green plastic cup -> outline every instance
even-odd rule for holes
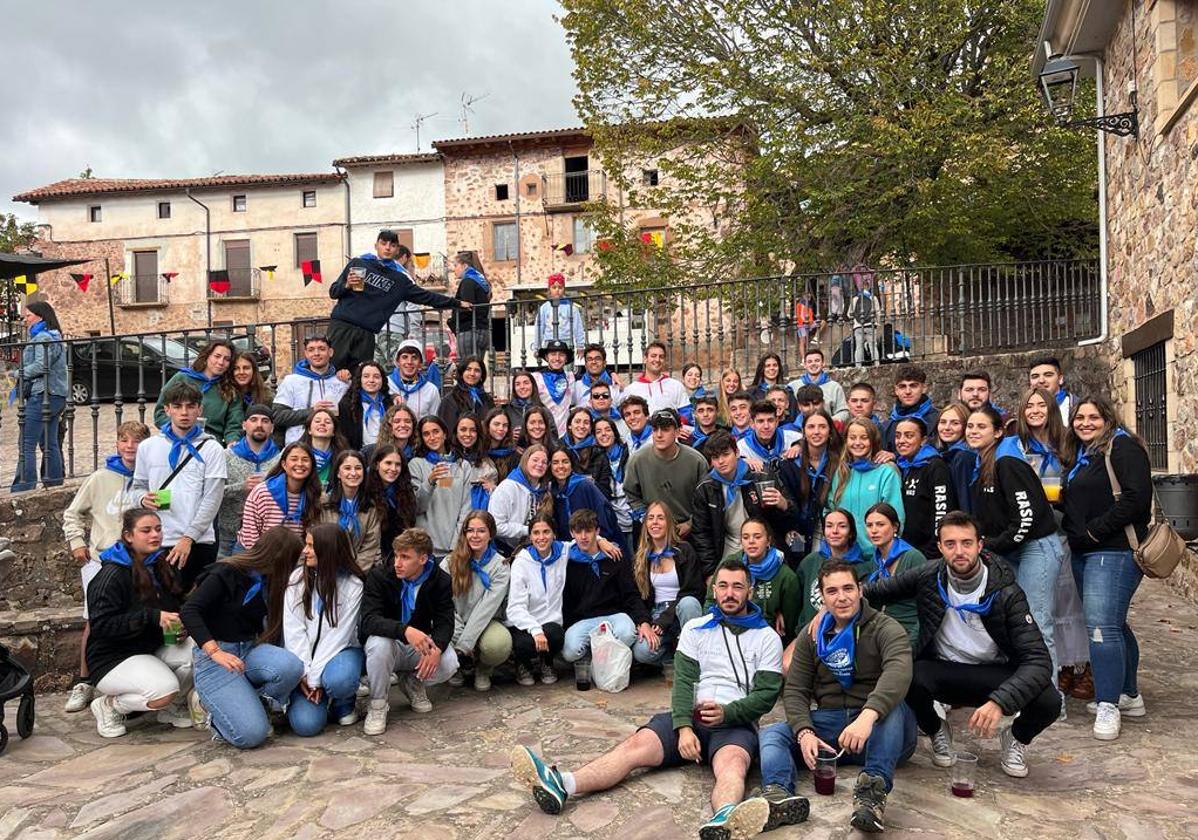
[[[163,631],[163,641],[165,645],[171,646],[179,644],[182,627],[181,622],[174,622]]]
[[[170,510],[172,490],[168,488],[155,491],[155,500],[158,505],[158,510]]]

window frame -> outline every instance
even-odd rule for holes
[[[313,189],[314,190],[303,190],[301,194],[301,207],[305,209],[313,208],[317,207],[317,191]],[[309,204],[309,197],[311,201]]]
[[[571,224],[571,241],[573,248],[573,255],[582,255],[592,253],[595,249],[595,243],[598,238],[598,234],[585,215],[577,215],[572,217]],[[589,233],[589,237],[585,248],[580,247],[578,233],[578,226],[580,222]]]
[[[297,270],[301,269],[302,262],[309,260],[319,260],[319,236],[317,232],[313,231],[301,231],[293,233],[294,268]],[[312,244],[312,254],[309,258],[301,254],[301,236],[306,243],[309,237]]]
[[[491,223],[490,240],[492,262],[514,263],[520,258],[520,228],[516,218],[497,220]],[[510,256],[500,257],[496,237],[500,228],[511,228],[514,234],[514,253]],[[506,248],[504,253],[510,253]]]
[[[88,205],[88,219],[89,223],[102,223],[102,205]]]
[[[160,220],[168,220],[172,218],[172,210],[170,201],[157,201],[157,218]]]
[[[243,213],[248,211],[248,194],[234,194],[231,198],[231,212],[236,213]],[[239,210],[238,208],[239,199],[242,207]]]
[[[389,198],[393,198],[395,194],[394,175],[394,170],[378,170],[373,172],[372,196],[374,199]],[[386,176],[387,186],[386,192],[380,192],[380,176]]]

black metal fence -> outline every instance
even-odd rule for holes
[[[777,351],[793,370],[806,346],[821,346],[832,366],[923,360],[1067,344],[1098,335],[1100,280],[1096,260],[843,272],[676,285],[653,289],[609,288],[553,305],[543,300],[513,300],[494,307],[495,327],[488,356],[489,388],[505,398],[512,369],[538,367],[537,350],[548,338],[559,337],[576,350],[591,342],[606,346],[609,364],[624,371],[640,368],[647,343],[663,341],[676,374],[684,362],[697,361],[712,382],[724,366],[751,374],[762,352]],[[0,342],[0,372],[12,396],[0,409],[0,473],[18,470],[26,430],[47,450],[55,411],[50,401],[29,398],[31,373],[53,367],[52,353],[64,356],[67,395],[59,423],[64,476],[71,477],[92,473],[114,449],[116,426],[132,418],[150,425],[161,386],[181,368],[190,367],[205,344],[216,337],[231,339],[238,352],[247,352],[272,388],[301,356],[305,337],[326,332],[328,319],[304,320],[71,339],[53,343]],[[449,382],[458,347],[446,313],[412,307],[397,315],[378,338],[376,358],[389,368],[401,341],[413,337],[424,347],[427,361],[441,365]]]

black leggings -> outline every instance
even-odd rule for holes
[[[219,546],[215,543],[196,543],[192,545],[187,562],[180,573],[180,580],[184,593],[189,592],[199,575],[217,560]],[[164,558],[173,546],[163,546]]]
[[[517,662],[530,667],[535,666],[542,655],[536,648],[535,640],[532,635],[528,632],[515,627],[510,627],[513,644],[513,656]],[[564,629],[560,624],[550,623],[542,625],[542,630],[548,641],[548,650],[544,655],[551,658],[562,650],[564,642]]]

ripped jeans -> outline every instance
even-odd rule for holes
[[[1143,577],[1131,551],[1106,551],[1075,555],[1072,561],[1074,575],[1081,598],[1089,642],[1090,658],[1097,702],[1117,704],[1121,693],[1130,696],[1138,695],[1137,676],[1140,651],[1135,635],[1127,623],[1128,608]]]

